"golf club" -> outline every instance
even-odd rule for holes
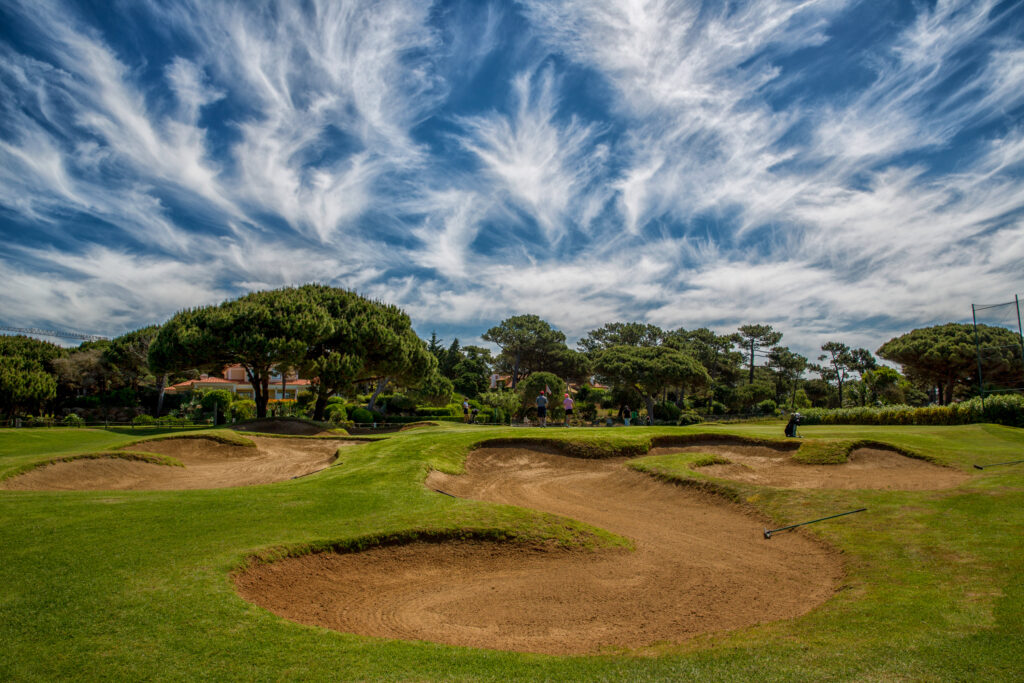
[[[771,530],[765,528],[764,533],[764,539],[770,539],[772,534],[783,531],[792,529],[801,526],[810,524],[838,517],[865,511],[868,508],[862,508],[833,515],[817,519],[791,525]]]
[[[1014,461],[990,464],[982,466],[975,464],[974,468],[981,470],[986,468],[991,467],[1006,465],[1011,465],[1015,464],[1024,463],[1024,460],[1018,460]]]

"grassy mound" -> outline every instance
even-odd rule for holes
[[[459,533],[463,528],[518,538],[584,539],[602,533],[569,520],[530,510],[438,495],[421,484],[431,466],[457,473],[473,445],[490,440],[521,440],[525,431],[592,453],[643,455],[656,439],[712,433],[768,441],[782,437],[780,424],[611,429],[536,430],[450,425],[401,432],[343,453],[344,463],[313,477],[247,488],[191,491],[0,491],[0,586],[1,680],[117,679],[506,680],[905,680],[1016,679],[1024,656],[1021,617],[1024,612],[1024,561],[1019,532],[1024,526],[1024,468],[971,469],[971,465],[1015,460],[1024,449],[1024,430],[992,425],[933,427],[802,426],[810,459],[846,459],[853,446],[815,446],[811,442],[882,442],[970,472],[970,483],[951,491],[793,490],[735,484],[734,496],[780,526],[866,506],[870,512],[812,526],[807,530],[843,552],[849,569],[842,590],[820,608],[799,619],[770,623],[644,651],[643,656],[546,657],[355,637],[292,624],[242,601],[226,578],[253,556],[427,533]],[[79,455],[146,450],[140,438],[100,430],[0,430],[0,476],[31,462]],[[701,478],[691,465],[703,454],[687,452],[686,457],[650,456],[632,462],[664,477]],[[754,517],[750,533],[763,533]],[[786,542],[786,534],[764,543]]]

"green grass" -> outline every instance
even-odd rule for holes
[[[602,549],[622,540],[570,520],[517,508],[447,497],[427,490],[421,483],[430,468],[458,473],[472,444],[489,439],[537,439],[576,454],[640,454],[657,438],[708,433],[778,440],[781,424],[746,425],[704,425],[688,428],[540,429],[467,427],[451,424],[402,432],[344,450],[342,462],[313,477],[247,488],[184,491],[0,492],[0,680],[495,680],[1012,680],[1021,674],[1024,624],[1024,466],[975,470],[970,466],[1017,459],[1024,450],[1024,430],[986,425],[946,427],[805,427],[803,445],[866,441],[890,444],[972,473],[971,481],[956,489],[934,492],[785,490],[717,481],[699,473],[700,453],[640,457],[634,464],[664,479],[703,485],[733,497],[780,526],[862,506],[869,511],[806,528],[844,553],[848,576],[836,596],[804,617],[658,647],[642,656],[553,657],[381,640],[293,624],[237,598],[227,577],[252,556],[267,558],[334,546],[345,547],[383,540],[461,535],[501,539],[541,539]],[[0,474],[36,460],[115,449],[137,440],[101,430],[0,430]],[[756,518],[750,533],[761,535]]]

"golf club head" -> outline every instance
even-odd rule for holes
[[[766,539],[770,539],[771,537],[771,531],[766,528],[764,530],[764,538]]]
[[[976,464],[975,463],[974,468],[981,470],[985,468],[984,467]]]

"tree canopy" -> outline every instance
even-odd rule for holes
[[[37,410],[56,396],[57,383],[54,368],[54,362],[65,354],[65,350],[51,343],[24,336],[6,336],[0,336],[0,408],[5,414],[13,416],[24,410]]]
[[[498,361],[502,366],[508,368],[512,376],[512,388],[515,388],[520,377],[538,371],[557,371],[559,363],[565,361],[566,356],[565,335],[537,316],[530,314],[511,316],[485,332],[481,338],[485,341],[493,342],[502,349]]]
[[[736,343],[749,352],[749,385],[754,383],[754,372],[756,351],[774,346],[781,340],[783,334],[773,329],[771,325],[763,324],[748,324],[738,328],[738,337]]]
[[[978,339],[976,344],[974,326],[969,324],[948,323],[917,329],[889,340],[877,350],[879,356],[903,366],[906,373],[917,376],[936,387],[940,403],[947,404],[953,400],[954,390],[957,386],[964,386],[968,392],[973,392],[978,382],[978,346],[985,350],[981,359],[983,373],[994,381],[1020,379],[1023,375],[1020,341],[1016,333],[1004,328],[982,325],[977,325]]]
[[[633,388],[644,397],[649,415],[653,415],[653,406],[659,394],[668,387],[685,385],[704,386],[710,382],[710,378],[704,367],[690,355],[668,346],[634,346],[619,345],[606,348],[595,353],[594,365],[597,375],[612,384]]]
[[[315,419],[322,419],[327,397],[355,383],[388,378],[415,384],[436,370],[436,361],[411,328],[409,317],[396,307],[369,300],[347,290],[318,285],[295,287],[253,293],[219,305],[181,311],[164,325],[150,347],[149,362],[155,372],[191,367],[218,370],[229,363],[242,365],[253,388],[258,418],[266,417],[271,368],[276,365],[300,367],[315,377],[317,399]]]

